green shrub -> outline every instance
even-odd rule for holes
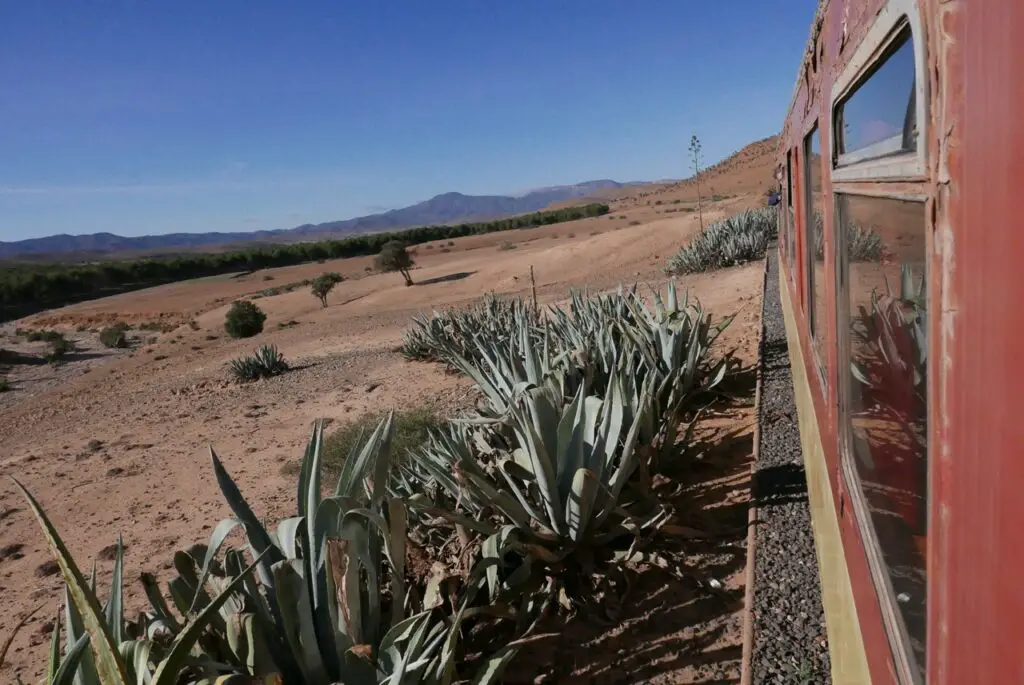
[[[233,303],[226,316],[224,325],[226,333],[233,338],[245,338],[257,335],[263,331],[266,315],[257,305],[247,300],[238,300]]]
[[[342,425],[327,435],[323,443],[322,464],[325,474],[335,476],[341,473],[349,456],[371,436],[377,426],[388,416],[389,412],[381,411],[374,411]],[[427,440],[431,430],[439,428],[442,424],[442,420],[433,410],[423,407],[391,412],[393,416],[393,433],[390,450],[394,463],[403,463],[410,451],[420,448]],[[287,474],[297,473],[299,462],[288,462],[282,470]]]
[[[25,333],[26,340],[33,342],[43,341],[52,344],[56,341],[64,340],[64,334],[55,330],[30,330]]]
[[[119,323],[102,329],[99,334],[99,340],[105,347],[114,349],[125,348],[128,346],[128,342],[125,325]]]
[[[332,272],[328,272],[314,278],[311,282],[311,292],[321,303],[323,308],[327,308],[327,297],[336,284],[344,280],[340,274]]]
[[[688,245],[669,259],[665,271],[670,274],[678,275],[701,272],[733,266],[764,257],[769,243],[777,238],[777,215],[774,208],[761,208],[743,212],[708,226],[690,241]]]
[[[279,375],[290,369],[283,356],[274,345],[262,345],[251,355],[232,360],[230,367],[233,377],[240,382],[247,382]]]
[[[4,377],[0,377],[0,392],[7,392],[13,390],[13,385],[8,379]]]
[[[73,343],[62,336],[49,339],[50,351],[46,358],[52,364],[59,364],[65,361],[67,355],[75,350],[75,346]]]
[[[405,244],[399,241],[390,241],[383,246],[375,261],[375,266],[378,271],[387,272],[397,271],[403,276],[406,286],[414,285],[408,270],[414,265],[414,261],[407,250]]]

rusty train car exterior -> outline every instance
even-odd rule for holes
[[[1020,0],[825,0],[818,9],[779,143],[776,177],[780,190],[780,279],[835,683],[931,683],[949,685],[1024,683],[1024,490],[1024,305],[1024,228],[1014,198],[1024,196],[1024,5]]]

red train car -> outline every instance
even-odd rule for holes
[[[1019,0],[828,0],[819,7],[779,144],[780,277],[835,683],[928,683],[956,685],[1024,683],[1024,491],[1024,305],[1024,227],[1012,198],[1024,195],[1024,4]]]

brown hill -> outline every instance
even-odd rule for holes
[[[726,158],[702,171],[700,175],[700,188],[703,199],[765,194],[773,183],[777,135],[751,143]],[[553,204],[550,208],[557,208],[583,203],[599,201],[612,203],[612,211],[638,205],[673,202],[678,203],[695,202],[697,198],[697,185],[693,177],[672,183],[631,186],[602,189],[584,198]]]

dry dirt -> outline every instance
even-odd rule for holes
[[[300,456],[314,418],[346,421],[372,409],[427,404],[443,412],[465,405],[473,392],[469,383],[430,364],[405,362],[396,350],[411,313],[436,307],[463,305],[489,291],[530,296],[530,266],[534,266],[541,303],[563,299],[571,286],[604,289],[634,282],[664,284],[661,266],[698,228],[695,213],[659,213],[662,207],[618,205],[612,215],[548,227],[458,239],[417,247],[414,287],[405,288],[398,274],[367,274],[368,259],[354,259],[262,271],[239,277],[224,276],[174,284],[66,307],[16,323],[23,328],[58,327],[80,342],[81,351],[62,367],[16,365],[8,373],[15,390],[0,394],[0,474],[18,477],[43,504],[80,565],[87,567],[122,532],[125,541],[129,608],[140,608],[139,572],[165,574],[174,551],[207,537],[214,523],[229,513],[215,484],[207,450],[212,444],[260,516],[274,520],[294,513],[293,479],[281,474],[281,465]],[[15,639],[0,681],[10,682],[16,670],[26,682],[39,677],[62,586],[37,525],[7,477],[0,482],[0,636],[6,636],[19,618],[42,603],[42,607]],[[749,364],[756,358],[762,266],[758,264],[678,280],[718,316],[740,313],[721,340]],[[232,299],[314,276],[329,269],[351,278],[336,287],[325,310],[305,287],[257,300],[268,316],[263,335],[237,342],[223,335],[223,315]],[[296,369],[272,380],[241,386],[228,382],[228,361],[264,342],[276,344]],[[134,348],[116,352],[100,349],[92,329],[115,320],[163,323],[168,331],[133,331]],[[730,654],[738,649],[737,602],[719,608],[732,628],[715,627],[690,647],[701,652]],[[705,212],[705,222],[761,202],[760,196],[747,195],[720,202]],[[43,343],[23,343],[7,325],[0,346],[27,352],[43,350]],[[102,596],[106,595],[112,563],[97,561]],[[721,571],[726,586],[735,590],[742,563]],[[664,682],[689,682],[681,675]]]

